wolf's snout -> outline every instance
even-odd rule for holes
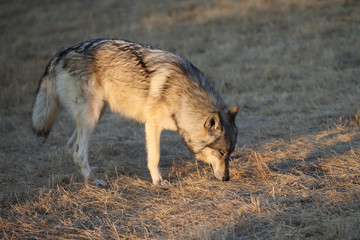
[[[230,177],[228,171],[214,171],[214,175],[218,180],[223,181],[229,181],[230,179]]]
[[[222,179],[222,181],[230,181],[230,176],[224,176]]]

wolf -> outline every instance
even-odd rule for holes
[[[32,127],[38,136],[42,136],[46,139],[61,109],[65,109],[70,113],[76,124],[76,128],[67,144],[72,152],[74,161],[80,170],[86,182],[104,185],[104,181],[95,178],[88,163],[88,149],[91,136],[97,123],[104,113],[107,105],[112,111],[145,124],[147,159],[147,165],[154,185],[164,183],[159,167],[160,155],[160,136],[163,129],[178,131],[181,137],[196,158],[210,165],[216,178],[225,181],[230,181],[229,168],[229,158],[234,149],[237,138],[237,128],[234,121],[238,111],[238,106],[228,109],[221,98],[214,90],[213,86],[202,72],[186,59],[169,52],[141,44],[124,40],[112,39],[96,39],[83,42],[74,46],[60,50],[49,62],[39,82],[32,110]]]

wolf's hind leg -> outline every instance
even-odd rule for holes
[[[77,131],[76,128],[72,135],[69,139],[67,143],[67,148],[68,146],[69,151],[74,152],[75,150],[75,144],[77,137]]]
[[[77,165],[86,181],[90,179],[92,176],[91,169],[88,162],[88,146],[93,129],[91,126],[85,125],[78,125],[77,130],[77,138],[76,143],[74,146],[74,150],[73,155],[75,164]]]
[[[105,186],[106,184],[104,181],[96,179],[91,171],[90,166],[88,162],[88,150],[90,139],[97,123],[103,111],[104,106],[104,102],[101,100],[96,101],[89,97],[85,110],[80,111],[82,107],[80,105],[78,114],[76,116],[76,123],[77,127],[75,131],[69,140],[68,143],[73,150],[73,155],[74,161],[80,170],[86,182],[95,183],[95,184]]]

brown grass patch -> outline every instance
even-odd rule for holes
[[[72,181],[64,186],[40,190],[38,196],[25,202],[19,202],[2,209],[1,225],[3,236],[7,238],[60,238],[64,236],[68,238],[94,239],[121,238],[156,238],[230,239],[237,236],[269,238],[306,237],[332,239],[340,238],[355,239],[360,233],[358,227],[360,220],[359,207],[360,187],[360,165],[359,161],[360,131],[356,129],[327,131],[313,136],[295,138],[292,142],[269,142],[256,148],[246,147],[236,153],[231,165],[232,182],[221,183],[213,179],[207,166],[189,163],[176,164],[166,173],[171,183],[164,187],[153,187],[149,181],[132,177],[120,176],[114,179],[108,179],[109,187],[104,189],[78,184]],[[348,139],[349,141],[337,141],[337,139]]]

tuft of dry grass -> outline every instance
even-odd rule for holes
[[[360,129],[348,128],[344,130],[327,130],[315,135],[297,137],[290,141],[270,141],[260,146],[245,147],[237,151],[231,164],[231,182],[221,183],[214,179],[208,167],[198,163],[188,162],[173,165],[165,174],[171,182],[168,186],[160,187],[152,186],[148,179],[142,179],[121,175],[116,178],[107,179],[109,186],[103,189],[91,186],[84,186],[73,181],[63,186],[41,189],[36,197],[24,202],[18,202],[2,209],[0,225],[3,237],[9,239],[32,238],[36,239],[53,238],[101,239],[144,238],[157,239],[161,238],[200,239],[266,238],[284,239],[291,238],[356,239],[360,233],[358,226],[360,222],[360,164],[359,160]]]
[[[159,1],[145,2],[110,1],[85,3],[66,0],[46,2],[35,0],[31,1],[0,1],[0,8],[0,177],[0,238],[5,239],[341,239],[358,239],[360,235],[360,129],[360,87],[358,77],[360,73],[360,4],[356,1],[341,0],[319,1],[252,0],[198,1]],[[50,58],[60,49],[88,39],[101,37],[122,38],[148,44],[174,52],[187,58],[207,74],[228,104],[240,106],[237,123],[239,129],[238,146],[232,157],[230,166],[231,182],[218,182],[213,176],[209,167],[193,160],[177,133],[164,132],[162,136],[161,165],[163,176],[169,180],[169,186],[153,187],[146,167],[143,126],[127,119],[107,113],[98,125],[90,144],[90,162],[99,178],[108,181],[108,188],[84,187],[81,177],[63,146],[72,132],[73,123],[65,112],[61,114],[45,144],[37,143],[30,129],[31,106],[38,80]]]

